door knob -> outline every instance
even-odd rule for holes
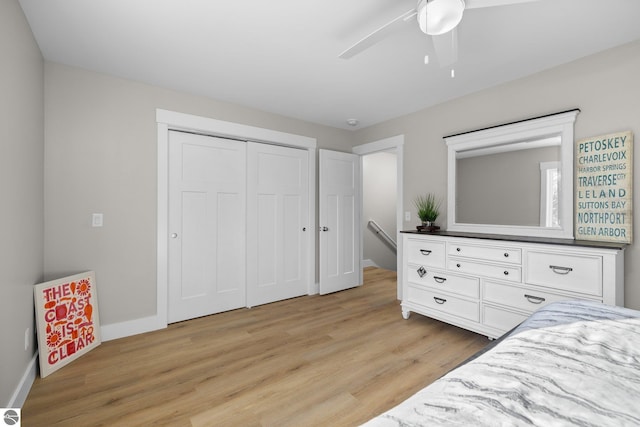
[[[178,234],[176,233],[172,233],[171,235],[171,239],[172,238],[174,239],[178,237]]]
[[[328,231],[328,227],[324,226],[326,227],[322,227],[321,231],[325,232]]]

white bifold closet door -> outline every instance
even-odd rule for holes
[[[309,290],[309,250],[310,232],[308,154],[306,150],[226,139],[175,131],[171,131],[169,137],[169,272],[168,319],[170,323],[248,306],[253,306],[306,294]]]
[[[308,154],[307,150],[249,142],[247,150],[248,167],[247,228],[247,306],[249,307],[308,294],[308,255],[310,235],[313,231],[309,229],[309,191]]]

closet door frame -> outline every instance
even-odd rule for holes
[[[219,137],[306,149],[308,153],[309,169],[309,230],[316,230],[316,152],[317,140],[313,138],[267,129],[161,109],[156,109],[157,133],[157,274],[156,315],[150,318],[150,329],[166,328],[168,317],[168,242],[169,236],[168,211],[169,206],[168,193],[168,167],[169,155],[168,148],[169,130],[175,130],[190,132]],[[308,294],[318,293],[318,285],[316,281],[316,240],[315,233],[310,233],[307,255]]]

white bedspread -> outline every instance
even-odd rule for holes
[[[608,306],[597,303],[571,301],[551,304],[536,312],[495,348],[451,372],[394,408],[366,423],[365,427],[410,426],[595,426],[640,426],[640,311]]]

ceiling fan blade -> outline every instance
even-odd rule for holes
[[[465,9],[481,8],[498,6],[502,6],[521,3],[524,3],[538,1],[540,0],[465,0]]]
[[[365,50],[387,37],[391,33],[395,31],[400,27],[404,25],[409,19],[417,14],[416,8],[408,11],[384,25],[365,37],[344,51],[339,56],[339,58],[348,59]]]
[[[438,62],[441,67],[446,67],[455,63],[458,58],[458,44],[457,27],[452,30],[442,35],[431,36],[433,45]]]

